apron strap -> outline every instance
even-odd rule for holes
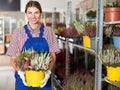
[[[27,25],[24,25],[24,27],[25,31],[29,38],[33,37],[32,36],[30,33],[29,29],[28,29]]]
[[[44,26],[45,25],[41,24],[39,37],[42,37],[43,35],[44,30]]]

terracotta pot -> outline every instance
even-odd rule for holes
[[[120,8],[106,8],[104,9],[105,15],[105,21],[108,22],[116,21],[120,21]]]

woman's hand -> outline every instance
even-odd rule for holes
[[[45,86],[47,84],[49,77],[50,79],[51,72],[52,71],[48,70],[45,72],[45,75],[44,79],[40,82],[42,82],[42,86],[40,86],[41,88]]]
[[[18,74],[20,77],[24,85],[27,86],[26,82],[25,81],[25,73],[23,71],[19,70],[18,73]]]

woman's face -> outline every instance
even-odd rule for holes
[[[30,24],[37,24],[40,19],[41,15],[41,14],[38,8],[34,7],[28,7],[26,14],[28,21]]]

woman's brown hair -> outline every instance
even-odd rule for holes
[[[42,13],[42,9],[40,3],[38,1],[34,1],[30,0],[26,5],[25,10],[25,14],[27,11],[28,7],[35,7],[39,9],[40,13]]]

